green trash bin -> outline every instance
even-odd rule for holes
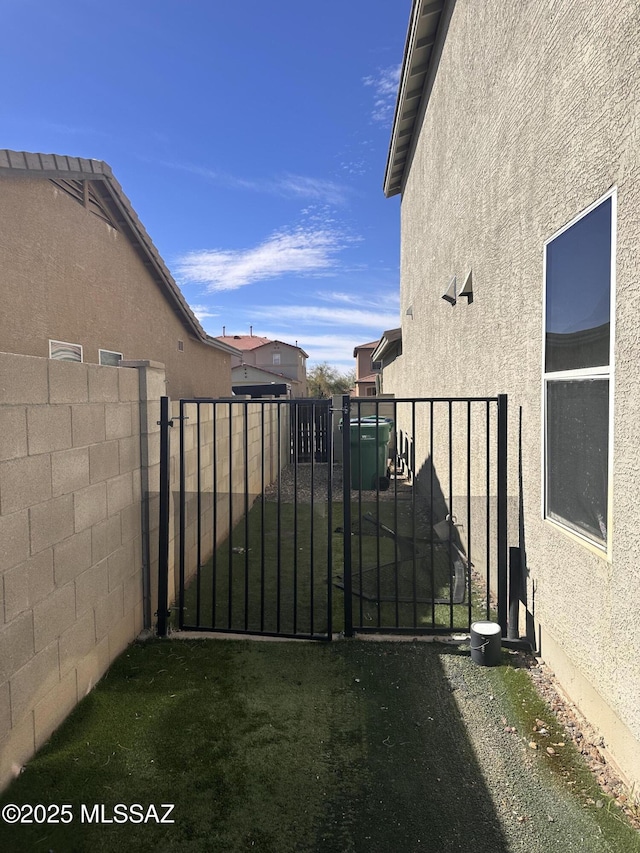
[[[391,419],[373,416],[369,416],[359,419],[351,419],[350,424],[351,467],[351,489],[373,490],[377,489],[386,490],[389,485],[387,459],[388,461],[388,447],[393,423]]]

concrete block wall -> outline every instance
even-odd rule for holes
[[[160,399],[167,391],[164,365],[148,361],[128,361],[115,368],[0,353],[0,789],[12,778],[104,674],[111,663],[144,628],[156,625],[157,603],[159,515]],[[263,486],[276,478],[278,463],[289,463],[289,411],[268,407],[263,420],[259,405],[233,403],[231,407],[218,406],[214,425],[213,405],[197,407],[188,405],[184,436],[187,493],[186,564],[187,578],[196,571],[198,551],[197,472],[200,468],[201,561],[206,561],[213,551],[213,503],[217,503],[217,542],[222,541],[244,512],[245,483],[253,503]],[[179,529],[179,403],[170,407],[175,426],[171,431],[170,581],[171,605],[177,593]],[[245,471],[245,434],[248,464]]]
[[[76,704],[92,688],[108,666],[142,629],[143,621],[139,370],[111,368],[0,353],[0,724],[0,787],[40,747]]]

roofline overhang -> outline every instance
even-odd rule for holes
[[[456,0],[413,0],[413,4],[406,39],[393,123],[383,185],[385,196],[391,197],[402,192],[406,175],[406,170],[411,158],[414,147],[416,130],[426,107],[439,62],[449,22]]]
[[[394,346],[397,346],[402,343],[402,331],[400,327],[395,329],[385,331],[382,336],[378,345],[371,357],[373,361],[381,361],[386,353]]]
[[[233,355],[240,354],[236,349],[220,342],[206,333],[192,311],[121,186],[113,174],[111,167],[105,161],[63,155],[36,153],[0,149],[0,176],[92,181],[104,189],[112,205],[116,222],[123,230],[148,271],[169,298],[188,331],[203,344]]]
[[[212,336],[207,335],[207,340],[204,342],[231,355],[241,357],[242,355],[242,351]]]

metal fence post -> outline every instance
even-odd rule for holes
[[[507,615],[508,601],[507,591],[508,561],[507,534],[507,490],[508,486],[507,473],[507,395],[502,394],[498,396],[497,427],[497,539],[498,601],[498,621],[501,627],[503,637],[507,637],[508,619]]]
[[[351,403],[349,395],[342,395],[342,419],[343,479],[343,514],[344,548],[343,552],[344,570],[343,574],[344,588],[344,632],[347,637],[353,637],[352,584],[351,521],[351,470],[350,421]]]
[[[167,637],[169,612],[168,607],[168,569],[169,547],[169,501],[170,497],[169,448],[169,428],[173,425],[169,415],[169,397],[162,396],[160,402],[160,466],[159,515],[159,539],[157,632],[160,637]]]
[[[509,547],[509,589],[508,594],[509,598],[508,611],[508,639],[513,640],[519,640],[519,609],[520,589],[521,563],[520,559],[521,553],[519,547]]]

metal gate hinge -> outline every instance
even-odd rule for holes
[[[189,420],[189,416],[175,416],[167,422],[170,427],[173,427],[173,421],[176,420]],[[162,425],[162,421],[157,421],[156,424],[158,425]]]

